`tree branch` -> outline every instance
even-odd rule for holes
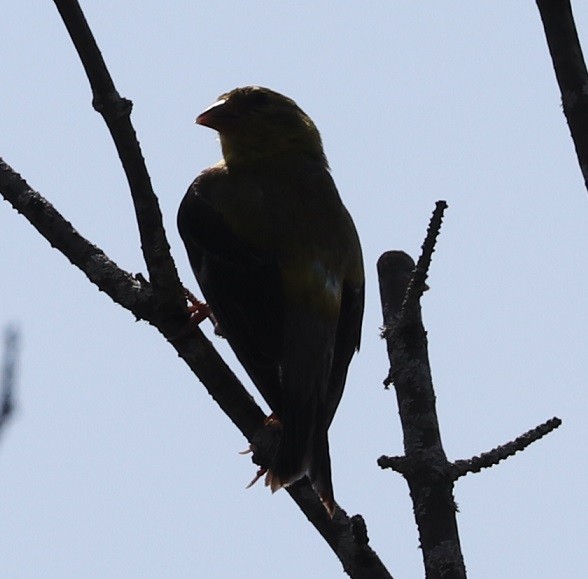
[[[588,189],[588,73],[579,40],[573,16],[570,0],[536,0],[542,21],[549,50],[558,84],[561,92],[563,109],[569,127],[586,188]]]
[[[435,399],[428,356],[426,332],[422,323],[419,299],[426,287],[425,283],[446,203],[440,200],[436,205],[417,267],[409,256],[403,252],[387,252],[378,259],[378,271],[384,320],[384,328],[391,370],[386,382],[394,384],[404,436],[404,457],[392,459],[380,458],[378,464],[383,468],[392,464],[404,475],[409,487],[420,539],[427,579],[463,579],[466,575],[455,514],[456,507],[453,495],[453,482],[449,472],[450,465],[443,449],[435,406]]]
[[[402,305],[401,318],[409,313],[415,313],[421,309],[418,301],[427,288],[426,281],[433,254],[442,223],[444,212],[447,207],[447,203],[442,200],[436,202],[435,209],[433,213],[427,230],[427,234],[422,246],[422,251],[408,287],[406,291],[406,297]]]
[[[56,248],[87,276],[89,280],[114,301],[130,311],[139,319],[147,321],[161,332],[202,383],[215,401],[251,443],[263,428],[265,415],[203,333],[190,325],[188,313],[180,318],[168,316],[159,306],[149,283],[122,270],[97,247],[81,236],[63,216],[0,158],[0,193]],[[333,550],[348,574],[355,579],[390,579],[391,576],[377,555],[368,545],[356,540],[353,533],[351,521],[343,509],[338,508],[332,521],[327,515],[325,509],[308,481],[304,479],[286,490]]]
[[[70,222],[65,219],[48,201],[30,187],[23,178],[10,167],[4,160],[0,158],[0,191],[6,200],[33,225],[50,244],[68,258],[71,263],[77,267],[102,291],[108,294],[116,303],[129,310],[139,319],[149,319],[149,312],[154,308],[151,287],[149,283],[122,270],[101,250],[79,234]]]
[[[377,261],[384,323],[382,336],[386,338],[391,369],[384,383],[395,386],[404,437],[404,456],[381,456],[377,464],[384,469],[388,468],[402,474],[409,486],[422,547],[427,579],[460,579],[466,576],[455,516],[456,508],[453,496],[453,487],[456,480],[469,472],[477,472],[483,468],[492,466],[520,451],[561,425],[560,418],[554,418],[520,436],[515,440],[472,459],[449,462],[443,450],[435,405],[435,397],[428,358],[426,332],[423,326],[419,300],[422,294],[427,288],[425,282],[446,205],[442,200],[436,204],[418,264],[403,251],[388,251]]]
[[[562,423],[561,419],[555,417],[528,431],[514,440],[495,448],[490,451],[466,460],[458,460],[453,463],[454,471],[454,481],[469,473],[478,473],[481,469],[491,467],[521,451],[559,427]]]
[[[480,472],[484,468],[489,468],[525,449],[532,444],[559,427],[562,423],[561,419],[555,417],[528,431],[514,440],[495,448],[490,451],[466,460],[457,460],[452,463],[448,463],[443,470],[448,472],[450,477],[454,481],[467,474]],[[405,456],[397,456],[391,457],[383,456],[378,459],[378,465],[384,469],[391,469],[404,476],[412,473],[414,464]]]
[[[327,514],[323,504],[318,500],[317,496],[306,478],[287,488],[289,493],[303,511],[307,518],[316,528],[330,546],[340,560],[346,573],[354,579],[394,579],[377,555],[370,546],[365,522],[361,515],[355,515],[349,518],[346,512],[338,504],[332,520]]]
[[[79,4],[74,0],[54,0],[86,72],[92,91],[94,109],[102,115],[113,139],[128,181],[135,209],[142,249],[154,292],[158,297],[159,306],[169,311],[171,315],[180,315],[185,308],[185,298],[165,233],[161,212],[130,117],[132,101],[120,97]]]
[[[0,435],[13,415],[15,406],[14,401],[14,394],[16,386],[16,367],[18,359],[18,353],[19,333],[15,328],[7,327],[5,330],[3,356],[2,373],[0,381]]]
[[[150,284],[139,276],[135,277],[120,268],[99,248],[80,235],[74,228],[50,203],[34,190],[0,158],[0,193],[56,248],[87,276],[89,280],[114,301],[134,314],[137,319],[145,320],[158,329],[169,341],[181,357],[201,380],[211,395],[250,441],[264,421],[264,414],[200,330],[189,326],[189,316],[187,310],[182,317],[168,317],[163,309],[159,307]]]
[[[161,332],[204,385],[213,398],[251,443],[263,427],[265,416],[201,331],[190,326],[183,289],[170,254],[158,202],[153,190],[130,119],[131,102],[118,95],[79,5],[74,1],[54,0],[83,63],[92,87],[94,108],[103,115],[114,141],[130,185],[144,254],[150,277],[150,282],[122,270],[98,248],[85,239],[41,196],[30,188],[24,180],[2,161],[0,165],[0,191],[37,229],[53,246],[57,248],[101,290],[140,319],[146,320]],[[367,532],[362,536],[353,530],[357,528],[341,508],[330,519],[306,478],[287,489],[300,508],[325,539],[342,563],[345,570],[351,577],[359,579],[391,579],[390,575],[376,554],[367,543]]]

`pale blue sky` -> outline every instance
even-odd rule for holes
[[[402,446],[394,394],[381,389],[388,363],[378,330],[381,320],[374,262],[386,249],[403,249],[416,256],[436,199],[446,199],[449,205],[423,305],[443,438],[450,459],[465,458],[493,448],[556,414],[565,422],[558,431],[498,467],[461,480],[456,487],[462,545],[470,577],[513,579],[544,577],[586,578],[585,548],[588,476],[585,457],[588,397],[587,308],[588,201],[563,113],[535,2],[402,1],[369,3],[279,2],[163,3],[107,0],[82,4],[120,93],[134,101],[133,119],[163,211],[174,255],[184,283],[196,287],[174,224],[177,207],[191,179],[220,156],[215,134],[192,121],[219,93],[246,84],[263,84],[293,97],[320,127],[335,180],[362,237],[368,277],[364,340],[331,432],[335,493],[343,508],[365,516],[372,545],[397,579],[422,577],[422,565],[407,487],[398,475],[380,470],[374,461],[382,454],[400,453]],[[256,468],[238,453],[247,443],[160,336],[100,293],[6,203],[0,205],[0,324],[16,321],[23,332],[17,415],[0,442],[0,575],[13,578],[123,577],[128,578],[258,577],[280,568],[282,579],[343,576],[338,560],[283,491],[273,496],[261,485],[244,490]],[[126,183],[103,121],[93,110],[86,78],[52,1],[4,2],[0,50],[4,56],[0,94],[0,155],[118,264],[131,272],[145,272]],[[576,20],[588,51],[588,5],[576,2]],[[236,369],[222,340],[213,341]]]

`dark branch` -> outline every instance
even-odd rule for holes
[[[467,474],[480,472],[484,468],[489,468],[525,449],[560,426],[562,422],[559,418],[555,417],[528,431],[514,440],[495,448],[490,451],[466,460],[458,460],[452,463],[448,463],[443,469],[444,476],[448,476],[454,481]],[[414,474],[412,462],[406,456],[397,456],[391,457],[383,456],[378,459],[378,465],[384,469],[391,469],[405,476]]]
[[[380,292],[384,316],[384,331],[390,363],[390,373],[387,382],[394,384],[403,431],[405,456],[392,458],[381,457],[377,463],[384,468],[394,468],[403,474],[409,486],[422,549],[427,579],[460,579],[466,576],[455,515],[456,507],[453,496],[453,481],[449,475],[450,464],[447,459],[442,444],[436,411],[435,398],[430,369],[426,333],[421,320],[420,297],[426,288],[425,282],[446,204],[442,200],[436,205],[417,266],[405,252],[386,252],[378,261]]]
[[[16,369],[18,358],[18,352],[19,332],[14,328],[9,327],[5,329],[2,372],[0,386],[0,435],[6,426],[13,414],[15,406],[14,399],[14,394],[16,387]]]
[[[68,258],[70,262],[84,272],[90,281],[107,294],[117,303],[129,310],[139,319],[148,319],[149,311],[153,309],[152,291],[148,283],[120,269],[117,264],[108,258],[104,252],[79,234],[69,222],[44,198],[30,187],[23,178],[0,158],[0,191],[6,200],[33,225],[50,244]]]
[[[166,338],[199,379],[216,402],[250,442],[263,427],[265,415],[201,331],[190,326],[187,312],[181,318],[166,316],[158,306],[148,283],[120,269],[98,248],[86,240],[44,198],[34,191],[6,163],[0,162],[0,192],[52,245],[58,249],[98,287],[116,302],[157,328]],[[361,579],[375,578],[387,579],[391,577],[374,551],[367,545],[357,543],[353,537],[350,520],[342,509],[337,509],[334,519],[329,519],[322,504],[306,479],[286,489],[309,520],[329,544],[351,577]]]
[[[217,403],[250,442],[263,426],[264,414],[203,334],[189,325],[183,287],[179,281],[163,228],[161,214],[129,117],[131,103],[118,95],[81,10],[75,1],[55,0],[89,77],[94,97],[94,106],[103,115],[112,135],[130,185],[140,232],[142,247],[151,279],[149,284],[140,276],[134,277],[120,269],[98,248],[87,241],[46,201],[4,163],[0,167],[0,191],[37,229],[96,285],[118,303],[157,328],[167,339],[200,380]],[[304,479],[287,490],[310,521],[326,540],[351,576],[361,578],[375,577],[384,579],[391,577],[368,544],[356,542],[351,527],[351,522],[343,510],[338,509],[333,520],[328,518],[324,508],[308,482]]]
[[[585,181],[585,185],[588,190],[588,73],[579,40],[569,0],[537,0],[536,2],[540,13],[551,58],[562,98],[562,105],[574,144],[579,164]]]
[[[521,451],[559,427],[562,423],[561,419],[555,417],[528,431],[514,440],[495,448],[490,451],[466,460],[458,460],[453,463],[453,478],[455,480],[469,473],[474,473],[478,472],[482,469],[491,467]]]
[[[163,226],[163,222],[158,200],[153,190],[151,182],[134,129],[130,120],[132,102],[123,98],[118,93],[83,13],[77,1],[73,0],[54,0],[87,74],[93,94],[93,106],[103,117],[111,134],[128,181],[134,205],[141,240],[141,244],[153,290],[158,298],[159,306],[169,311],[171,315],[181,315],[181,311],[185,309],[185,299]]]
[[[89,280],[114,301],[133,313],[136,318],[147,321],[163,333],[179,354],[204,384],[212,396],[249,440],[263,423],[264,415],[204,335],[190,326],[188,313],[181,317],[169,318],[158,305],[150,285],[139,276],[135,277],[121,269],[101,250],[78,233],[71,224],[45,199],[31,187],[0,158],[0,191],[19,213],[23,214],[36,229],[75,266],[85,273]]]
[[[422,254],[416,267],[410,256],[400,251],[391,251],[382,255],[377,263],[384,322],[384,330],[390,362],[390,373],[384,384],[394,383],[404,437],[404,456],[380,456],[377,464],[384,469],[391,469],[403,475],[409,486],[422,547],[427,579],[465,578],[465,572],[455,515],[456,508],[453,497],[453,487],[456,480],[469,472],[477,472],[482,468],[489,467],[525,448],[560,425],[562,420],[554,418],[508,443],[478,457],[453,463],[448,461],[442,446],[435,405],[435,399],[428,358],[426,333],[423,327],[419,299],[427,287],[425,283],[434,247],[439,233],[446,202],[437,202],[422,250]]]
[[[437,202],[427,230],[427,234],[422,246],[422,250],[411,281],[407,289],[406,294],[402,308],[401,317],[420,308],[418,301],[422,296],[423,292],[427,289],[426,281],[436,243],[437,238],[440,232],[444,212],[447,207],[447,203],[442,200]]]
[[[304,512],[309,521],[314,525],[339,558],[346,573],[354,579],[392,579],[392,575],[387,570],[377,555],[368,544],[367,530],[363,521],[364,532],[359,531],[362,519],[361,515],[355,515],[349,518],[346,512],[337,505],[333,520],[329,518],[323,505],[319,499],[305,477],[287,489],[289,493]]]
[[[405,456],[395,456],[391,457],[383,455],[377,460],[378,466],[383,469],[390,469],[404,476],[411,472],[411,467],[410,463]]]
[[[388,251],[381,255],[377,263],[377,267],[380,283],[380,287],[385,287],[386,293],[380,293],[382,307],[384,319],[388,320],[388,324],[382,327],[382,338],[385,338],[393,329],[398,322],[404,305],[408,287],[416,288],[416,283],[411,283],[415,273],[415,262],[409,255],[402,251]]]

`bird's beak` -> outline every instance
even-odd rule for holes
[[[229,115],[227,114],[226,107],[226,99],[220,99],[211,105],[196,118],[195,123],[220,131],[226,126]]]

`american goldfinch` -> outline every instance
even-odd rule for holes
[[[351,357],[359,347],[364,304],[364,273],[360,242],[353,221],[341,200],[330,173],[319,132],[311,119],[289,98],[266,88],[252,86],[235,89],[225,94],[198,116],[196,122],[219,132],[223,160],[202,172],[189,187],[178,212],[178,227],[196,278],[223,334],[273,412],[280,429],[279,445],[267,472],[266,483],[274,491],[307,476],[331,517],[335,509],[327,432],[341,398]]]

